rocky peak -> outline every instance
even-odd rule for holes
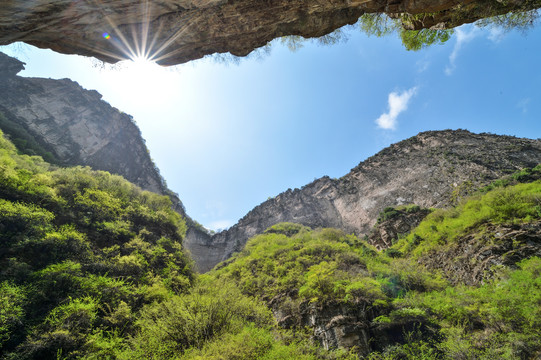
[[[465,130],[445,130],[424,132],[388,147],[364,161],[340,179],[321,178],[299,189],[289,190],[257,206],[230,229],[212,236],[188,237],[188,245],[201,271],[207,271],[219,262],[229,258],[235,251],[240,251],[249,238],[280,222],[295,222],[312,228],[323,227],[333,227],[359,235],[368,235],[377,221],[379,213],[387,207],[414,204],[424,208],[449,206],[471,191],[507,174],[525,167],[533,167],[541,162],[541,141],[488,134],[475,134]]]

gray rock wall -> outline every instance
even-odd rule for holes
[[[283,221],[294,222],[313,227],[335,227],[357,235],[368,234],[374,225],[380,212],[386,207],[407,204],[415,204],[425,208],[447,206],[470,191],[521,168],[535,166],[541,162],[541,141],[486,134],[476,134],[463,130],[426,132],[388,147],[360,164],[340,179],[321,178],[299,189],[289,190],[257,206],[231,228],[199,243],[195,242],[198,250],[194,257],[201,271],[210,270],[214,265],[228,258],[235,252],[240,251],[249,238],[264,231],[268,227]]]
[[[23,63],[0,52],[0,111],[8,120],[21,126],[41,145],[52,153],[62,165],[83,165],[121,175],[142,188],[157,193],[170,195],[178,210],[183,213],[182,204],[165,186],[162,178],[151,159],[139,129],[130,116],[109,105],[97,91],[84,89],[75,82],[67,79],[57,80],[37,78],[25,78],[16,75],[25,67]]]

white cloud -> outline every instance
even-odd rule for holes
[[[452,74],[456,67],[456,60],[461,49],[463,45],[473,40],[480,32],[479,28],[471,25],[458,28],[456,28],[455,32],[457,39],[454,47],[452,52],[449,57],[449,65],[445,69],[445,74],[449,76]]]
[[[531,100],[531,98],[523,98],[518,102],[517,107],[521,109],[523,114],[527,113],[528,109],[528,106]]]
[[[412,96],[416,94],[417,90],[417,86],[405,91],[400,94],[396,92],[391,92],[388,97],[389,110],[387,113],[383,113],[376,121],[379,128],[393,130],[396,128],[397,120],[398,115],[404,111],[408,109],[408,104]]]

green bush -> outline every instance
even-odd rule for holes
[[[24,289],[5,281],[0,283],[0,352],[2,349],[4,344],[10,341],[14,333],[20,325],[24,317],[24,311],[23,306],[26,301],[26,295]]]
[[[234,333],[240,331],[245,324],[253,323],[258,326],[267,326],[272,324],[270,311],[263,305],[252,299],[241,294],[237,288],[227,283],[221,283],[218,287],[213,283],[210,287],[201,286],[194,289],[191,293],[181,296],[175,296],[164,302],[151,305],[145,307],[136,323],[139,331],[131,342],[131,350],[124,354],[124,358],[135,359],[169,359],[192,347],[199,349],[206,343],[227,332]]]
[[[438,210],[427,216],[415,230],[404,239],[400,241],[394,248],[404,253],[413,253],[416,257],[438,246],[452,243],[461,236],[488,223],[494,223],[498,224],[527,222],[541,218],[541,181],[530,182],[502,188],[497,188],[482,195],[477,195],[470,198],[456,207],[446,210]]]
[[[166,197],[144,191],[120,177],[101,171],[94,171],[87,167],[55,168],[46,163],[39,157],[18,154],[12,144],[0,135],[0,282],[2,289],[0,320],[0,347],[9,359],[26,358],[92,358],[92,352],[113,357],[125,349],[127,336],[134,334],[134,322],[144,304],[167,300],[175,293],[188,292],[195,281],[191,261],[184,252],[182,242],[186,229],[185,220],[171,209],[171,201]]]

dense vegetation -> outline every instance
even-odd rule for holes
[[[57,168],[37,156],[21,155],[6,138],[0,136],[0,358],[7,359],[356,359],[532,359],[541,356],[541,258],[524,258],[511,267],[498,267],[477,286],[451,283],[446,274],[425,266],[424,261],[430,254],[441,253],[458,242],[467,234],[488,232],[488,226],[534,224],[541,222],[541,167],[526,170],[495,183],[451,209],[434,211],[410,235],[396,242],[392,248],[380,253],[360,238],[334,229],[312,229],[293,223],[278,224],[250,240],[244,250],[206,275],[195,274],[181,244],[186,229],[185,220],[172,210],[169,198],[144,191],[117,176],[87,168]],[[349,350],[323,350],[321,333],[314,333],[314,324],[328,314],[343,314],[371,337]],[[397,211],[389,207],[381,214],[381,221],[392,218]],[[401,210],[416,210],[414,205]]]
[[[170,209],[171,201],[166,197],[143,191],[118,176],[85,168],[55,168],[36,156],[18,155],[14,146],[2,137],[0,141],[0,300],[0,347],[6,358],[34,358],[79,357],[87,353],[100,354],[113,345],[116,337],[129,333],[133,327],[132,316],[147,304],[187,290],[195,280],[189,259],[182,250],[181,241],[185,231],[184,219]]]
[[[144,191],[117,176],[83,167],[59,168],[44,162],[41,157],[23,155],[0,134],[0,359],[165,359],[174,358],[193,359],[227,358],[308,359],[322,351],[304,338],[276,332],[271,313],[265,305],[256,299],[243,295],[233,283],[207,283],[199,281],[181,244],[186,230],[185,220],[172,210],[169,198]],[[335,358],[334,353],[325,353],[320,358]]]
[[[209,274],[212,279],[232,281],[238,285],[243,293],[267,300],[274,308],[278,308],[286,326],[300,329],[309,322],[307,318],[315,313],[322,317],[333,308],[348,309],[347,314],[366,312],[356,320],[364,321],[370,335],[392,333],[383,340],[373,337],[368,345],[358,344],[360,354],[369,359],[532,359],[541,356],[541,258],[533,257],[521,260],[512,267],[501,267],[493,270],[479,286],[453,285],[447,280],[447,275],[438,271],[429,271],[423,264],[423,256],[440,253],[461,239],[464,234],[486,234],[488,225],[540,223],[541,215],[541,165],[533,169],[526,169],[509,178],[496,182],[478,194],[460,203],[456,208],[436,211],[427,217],[416,230],[386,251],[378,253],[362,240],[334,229],[311,230],[296,224],[286,223],[277,225],[249,241],[245,249]],[[389,208],[382,213],[381,219],[392,217],[393,210]]]

